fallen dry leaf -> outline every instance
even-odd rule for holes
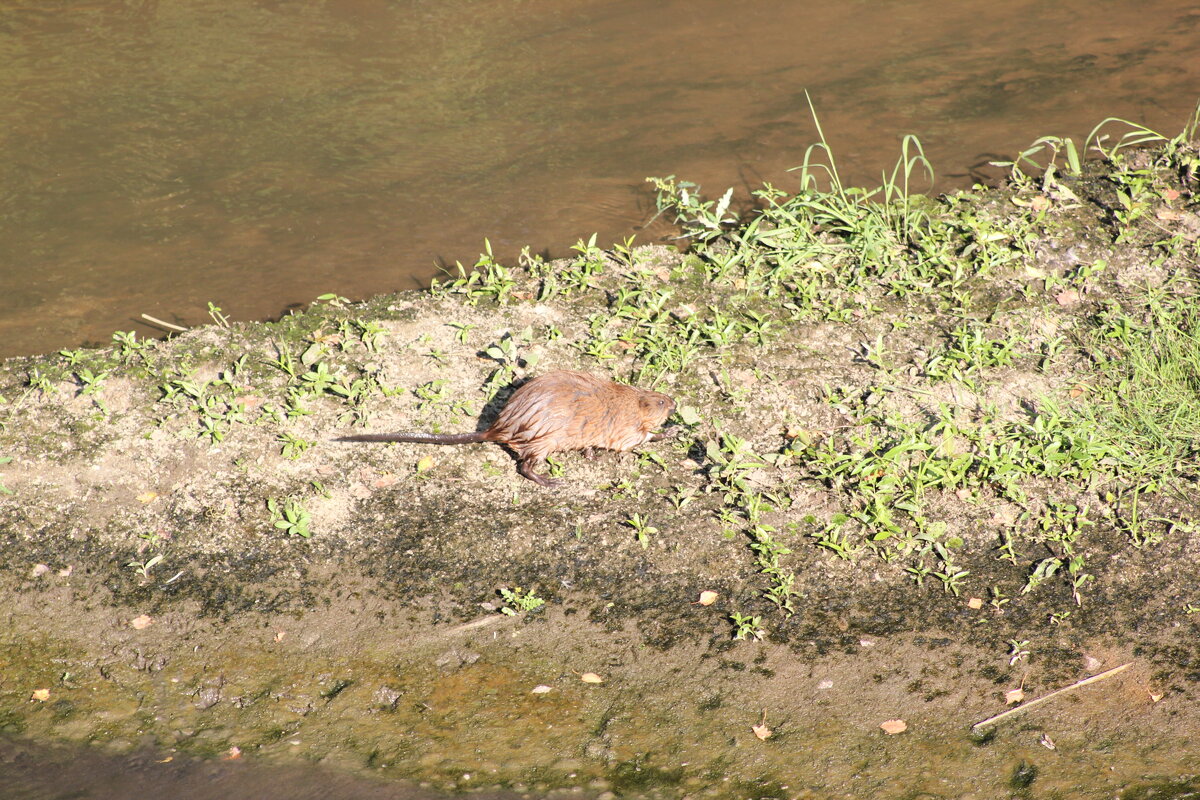
[[[389,473],[381,476],[372,482],[371,486],[375,489],[385,488],[397,483],[398,479],[396,475],[391,473]]]
[[[147,491],[136,496],[136,499],[143,504],[147,504],[158,498],[158,493],[153,491]]]
[[[545,685],[539,685],[534,687],[531,691],[534,694],[544,694],[552,691],[552,687]]]
[[[1016,510],[1010,506],[1005,506],[995,511],[990,521],[993,524],[1006,527],[1015,524],[1017,517]]]
[[[241,750],[236,746],[231,746],[226,752],[224,756],[224,760],[235,760],[241,758]]]
[[[1178,190],[1168,188],[1161,191],[1160,194],[1164,200],[1165,200],[1169,203],[1179,198],[1181,194]]]
[[[1005,695],[1005,701],[1006,705],[1019,703],[1024,700],[1025,696],[1023,689],[1019,688],[1007,691]]]
[[[697,601],[697,604],[704,606],[710,606],[719,598],[719,594],[716,591],[706,590],[701,592]]]
[[[45,702],[49,700],[50,694],[50,690],[47,688],[34,690],[31,695],[31,701]]]
[[[137,630],[145,629],[153,623],[153,618],[148,615],[141,615],[129,621],[130,626]]]
[[[1056,747],[1053,741],[1048,734],[1043,734],[1041,738],[1040,743],[1045,747],[1050,750],[1055,750]]]
[[[820,690],[824,690],[831,689],[834,685],[833,681],[829,680],[823,680],[818,683],[817,688]]]
[[[1077,385],[1072,387],[1069,393],[1070,398],[1074,399],[1079,397],[1085,393],[1085,388],[1081,385]]]
[[[1078,303],[1080,299],[1079,291],[1072,289],[1068,289],[1054,296],[1056,301],[1060,306],[1070,306]]]
[[[1157,210],[1155,216],[1162,221],[1178,221],[1182,219],[1182,215],[1178,212],[1167,209],[1166,208]]]
[[[427,455],[419,459],[416,465],[416,471],[418,474],[423,473],[431,469],[434,465],[434,461],[432,457]]]
[[[45,574],[51,570],[46,564],[38,563],[40,564],[35,565],[31,571],[31,577],[37,578]]]
[[[68,565],[68,566],[58,571],[57,574],[60,577],[68,577],[72,574],[73,570],[73,565]]]
[[[859,643],[861,647],[866,648],[873,647],[875,646],[875,642],[871,640],[864,639],[860,639]]]
[[[283,640],[286,636],[286,631],[277,631],[274,636],[274,641],[279,642]]]
[[[969,609],[976,610],[982,608],[983,602],[981,598],[973,597],[968,600],[967,604]]]
[[[582,682],[593,684],[599,684],[603,683],[603,678],[597,674],[592,672],[588,672],[580,675],[580,678]]]
[[[879,727],[889,735],[895,735],[903,732],[907,730],[907,725],[903,720],[897,719],[892,719],[881,723]]]
[[[1149,696],[1153,703],[1157,703],[1164,697],[1164,693],[1150,693]]]
[[[761,719],[759,724],[753,725],[751,729],[759,740],[765,740],[771,736],[773,732],[766,724],[766,711],[763,709]]]

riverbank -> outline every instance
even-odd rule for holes
[[[118,334],[111,348],[7,360],[0,367],[3,544],[0,731],[21,737],[289,763],[301,761],[456,790],[480,787],[669,796],[991,796],[1027,787],[1033,796],[1095,797],[1197,773],[1196,634],[1196,379],[1197,149],[1185,137],[1113,148],[1097,164],[1044,166],[1004,188],[927,198],[898,191],[921,163],[908,158],[880,205],[840,186],[760,193],[760,210],[743,218],[674,179],[658,181],[661,208],[691,234],[692,250],[579,242],[574,259],[501,265],[485,254],[474,271],[434,287],[355,303],[331,296],[274,324],[216,324],[158,343]],[[467,431],[490,419],[520,378],[562,368],[585,370],[672,394],[683,435],[624,454],[559,457],[563,485],[549,492],[523,479],[500,447],[345,444],[332,439],[353,430]],[[972,734],[1019,691],[1029,699],[1130,661],[1125,673]],[[879,724],[899,718],[908,730],[889,736]]]

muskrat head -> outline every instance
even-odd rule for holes
[[[642,410],[644,418],[648,424],[648,429],[656,427],[665,421],[675,410],[675,403],[671,397],[657,392],[649,391],[643,391],[639,400],[639,404]]]

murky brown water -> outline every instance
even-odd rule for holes
[[[1171,134],[1180,129],[1200,93],[1200,3],[1148,0],[795,2],[536,0],[482,3],[459,0],[328,0],[322,3],[124,0],[38,1],[0,7],[0,356],[108,340],[113,329],[153,332],[135,321],[142,312],[185,324],[204,323],[209,300],[239,318],[263,318],[329,290],[353,297],[413,286],[433,275],[437,261],[473,260],[487,236],[505,256],[528,244],[556,252],[596,230],[605,243],[639,229],[652,211],[643,177],[675,173],[711,188],[780,181],[815,137],[802,92],[810,90],[845,173],[866,182],[894,160],[900,135],[919,134],[941,176],[940,189],[968,183],[974,168],[1047,132],[1081,137],[1105,115],[1125,116]]]
[[[205,761],[149,748],[126,755],[116,755],[79,745],[44,745],[0,736],[0,800],[114,800],[179,798],[183,800],[264,800],[271,797],[292,800],[443,800],[449,796],[405,782],[383,782],[334,772],[311,765],[290,765],[286,768],[244,760]],[[471,794],[474,800],[515,800],[519,794],[495,791]]]

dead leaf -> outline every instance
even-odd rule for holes
[[[961,501],[967,501],[973,495],[973,490],[966,488],[961,488],[955,491],[955,496]]]
[[[592,684],[599,684],[603,683],[603,678],[597,674],[592,672],[587,672],[580,675],[581,681]]]
[[[1081,396],[1085,393],[1085,388],[1081,385],[1075,385],[1069,392],[1069,397],[1073,399],[1077,398]]]
[[[31,577],[37,578],[45,574],[51,570],[46,564],[38,563],[31,571]]]
[[[534,687],[531,691],[534,694],[544,694],[552,691],[552,687],[545,685],[539,685]]]
[[[224,756],[224,760],[235,760],[241,758],[241,750],[236,746],[231,746],[226,752]]]
[[[888,735],[895,735],[903,732],[907,730],[907,725],[905,721],[898,719],[892,719],[881,723],[879,727]]]
[[[826,690],[831,689],[834,685],[833,681],[829,680],[823,680],[818,683],[817,688],[820,690]]]
[[[145,629],[153,623],[153,618],[148,615],[141,615],[129,621],[130,626],[137,630]]]
[[[50,690],[46,688],[33,691],[30,700],[32,701],[45,702],[49,700],[50,696]]]
[[[761,719],[759,724],[753,725],[751,729],[755,735],[760,740],[765,740],[771,736],[773,732],[766,724],[766,711],[763,709]]]
[[[274,635],[274,641],[279,642],[283,640],[286,636],[286,631],[277,631]]]
[[[716,591],[706,590],[701,592],[697,601],[697,604],[704,606],[710,606],[719,598],[719,594]]]
[[[1157,211],[1156,210],[1155,217],[1161,221],[1179,221],[1184,217],[1178,212],[1164,208]]]
[[[1177,190],[1168,188],[1160,192],[1162,198],[1169,203],[1179,198],[1181,193]]]
[[[983,602],[981,598],[973,597],[968,600],[967,604],[969,609],[976,610],[982,608]]]
[[[1006,705],[1021,703],[1024,699],[1026,697],[1022,688],[1018,688],[1007,691],[1005,695],[1005,701]]]
[[[136,499],[140,502],[144,504],[150,503],[158,497],[158,493],[153,491],[146,491],[136,496]]]
[[[431,469],[434,465],[434,461],[432,457],[427,455],[419,459],[416,465],[416,472],[419,474],[423,473]]]
[[[372,488],[377,489],[385,488],[395,484],[398,482],[398,478],[395,474],[389,473],[381,476],[372,482]],[[419,462],[418,464],[418,471],[421,471]]]
[[[1153,703],[1157,703],[1164,697],[1164,693],[1150,693],[1149,696]]]
[[[60,577],[68,577],[72,574],[73,570],[73,565],[68,565],[68,566],[58,571],[57,574]]]
[[[874,647],[876,643],[872,640],[860,639],[859,643],[861,647],[865,648]]]
[[[1054,296],[1058,304],[1065,307],[1077,304],[1080,300],[1080,296],[1078,291],[1074,289],[1068,289]]]
[[[1006,527],[1014,525],[1017,519],[1017,514],[1015,509],[1010,506],[1005,506],[996,510],[990,520],[992,524]]]
[[[160,760],[156,760],[155,764],[156,763],[169,763],[173,760],[173,756],[168,756],[165,758]]]
[[[1055,750],[1056,748],[1055,744],[1048,734],[1044,733],[1041,738],[1040,743],[1045,747],[1050,750]]]

